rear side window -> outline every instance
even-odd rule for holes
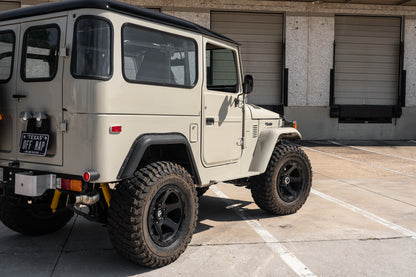
[[[13,32],[11,31],[3,31],[5,32],[0,32],[0,82],[7,82],[10,78],[12,73],[13,61],[15,41],[15,36]]]
[[[122,36],[123,42],[123,74],[126,80],[137,83],[142,83],[167,86],[184,87],[191,88],[197,83],[197,49],[196,42],[192,39],[129,24],[126,24],[123,28]]]
[[[57,24],[53,24],[51,25],[31,27],[25,32],[23,46],[23,53],[21,71],[21,76],[24,81],[49,81],[53,79],[57,72],[59,57],[59,50],[60,30]]]
[[[96,79],[107,80],[111,78],[112,74],[112,26],[108,21],[100,17],[88,16],[83,16],[78,19],[75,25],[74,42],[72,65],[72,75],[77,78]]]

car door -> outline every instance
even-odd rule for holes
[[[13,97],[16,91],[16,85],[18,73],[17,70],[19,48],[20,24],[13,25],[0,26],[0,151],[2,159],[10,160],[11,161],[16,159],[17,144],[16,131],[16,115],[17,101]]]
[[[21,49],[16,90],[12,97],[17,101],[17,123],[16,128],[18,141],[17,150],[17,160],[21,161],[60,165],[62,165],[63,149],[63,133],[58,129],[63,117],[62,102],[62,83],[64,58],[58,54],[66,49],[65,33],[67,20],[65,16],[56,18],[22,23],[20,27],[20,38]]]
[[[205,82],[203,86],[202,127],[202,153],[203,163],[207,166],[212,166],[237,162],[241,156],[243,143],[243,97],[242,93],[241,80],[238,63],[239,59],[236,49],[221,43],[208,39],[204,39]]]

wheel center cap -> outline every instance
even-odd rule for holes
[[[285,185],[289,185],[291,181],[291,179],[290,178],[286,176],[284,179],[284,183]]]
[[[158,209],[156,213],[156,217],[159,219],[162,219],[163,215],[163,211],[160,209]]]

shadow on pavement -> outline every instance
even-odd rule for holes
[[[200,198],[199,211],[198,224],[195,233],[199,233],[208,230],[214,227],[201,223],[206,219],[218,222],[235,222],[244,221],[234,210],[219,197],[213,197],[206,195]],[[280,216],[270,214],[258,208],[254,209],[247,207],[253,204],[253,201],[247,201],[236,199],[229,199],[234,203],[232,207],[243,209],[246,214],[251,217],[251,219],[257,220],[271,218],[276,218]]]
[[[125,276],[140,275],[146,273],[152,276],[159,276],[158,271],[162,269],[149,269],[132,263],[119,256],[110,243],[106,226],[88,221],[79,216],[75,216],[66,227],[55,233],[37,237],[29,237],[14,233],[0,223],[0,276]],[[203,232],[214,227],[201,223],[206,219],[219,222],[231,222],[244,221],[241,217],[234,212],[220,197],[202,196],[200,202],[198,223],[195,233]],[[256,220],[275,216],[266,213],[259,209],[249,209],[246,207],[254,202],[232,199],[233,207],[242,207],[250,217]],[[163,274],[171,271],[174,276],[174,264],[163,269]]]

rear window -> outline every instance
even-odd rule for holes
[[[7,82],[10,78],[12,73],[12,69],[14,52],[15,40],[15,36],[13,32],[11,31],[3,31],[5,32],[0,32],[0,82]]]
[[[72,66],[72,75],[77,78],[96,79],[109,80],[112,74],[112,26],[108,21],[99,17],[89,16],[85,16],[78,19],[75,25],[74,44]]]
[[[23,54],[21,70],[21,76],[24,81],[49,81],[53,79],[57,72],[59,57],[59,50],[60,30],[57,24],[53,24],[51,25],[31,27],[25,32],[23,46]]]
[[[197,47],[195,41],[189,38],[179,36],[130,24],[126,24],[123,28],[122,36],[123,42],[123,72],[125,79],[131,82],[168,86],[184,87],[191,88],[197,83]]]

